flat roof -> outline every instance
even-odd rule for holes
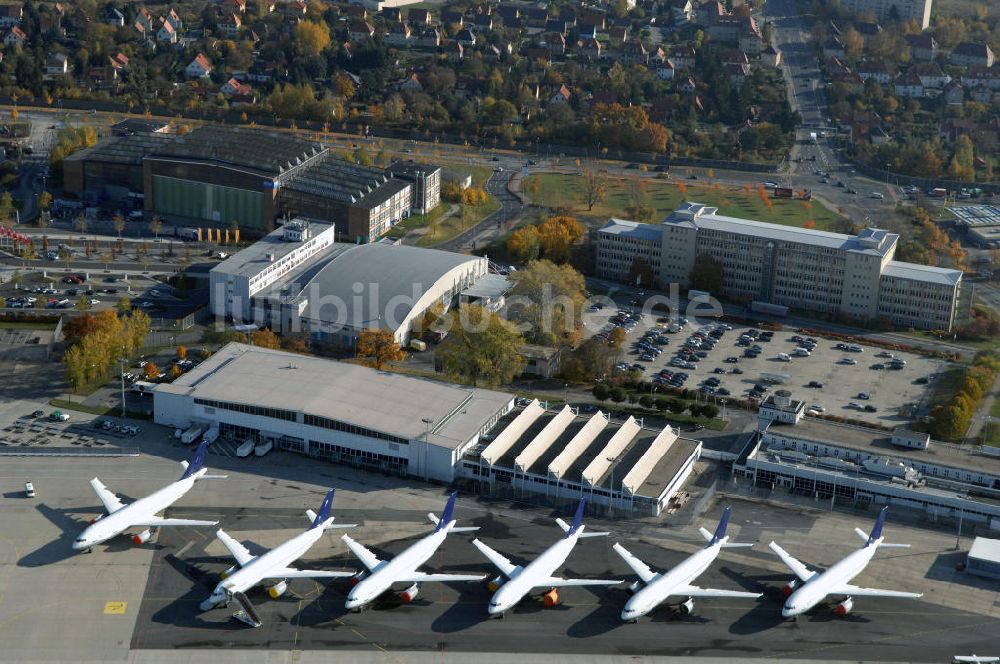
[[[460,266],[486,260],[480,257],[412,246],[373,243],[353,246],[339,254],[323,266],[304,287],[303,297],[308,297],[308,305],[303,315],[314,320],[323,320],[325,306],[350,305],[345,324],[356,327],[396,328],[407,317],[419,298],[452,270]]]
[[[882,455],[887,455],[912,461],[984,472],[1000,476],[1000,458],[973,453],[972,445],[964,450],[958,446],[931,440],[928,449],[918,449],[895,446],[891,443],[892,433],[827,422],[814,418],[805,418],[794,425],[775,422],[768,428],[769,433],[813,440],[831,445]]]
[[[324,197],[355,206],[372,208],[379,205],[410,185],[406,180],[393,178],[381,169],[351,163],[331,153],[327,154],[296,175],[283,185],[285,189],[311,195]]]
[[[422,418],[433,419],[428,439],[429,444],[448,449],[455,449],[472,439],[493,416],[506,409],[513,399],[511,394],[382,371],[359,365],[232,342],[171,384],[159,384],[153,394],[174,394],[195,398],[266,407],[325,417],[411,440],[422,439],[426,430]]]
[[[402,177],[411,178],[415,178],[419,176],[428,176],[442,169],[439,167],[429,164],[417,162],[410,160],[401,160],[392,163],[387,170]]]
[[[283,240],[284,226],[280,226],[262,238],[216,265],[211,271],[221,273],[251,277],[257,274],[265,267],[274,261],[268,260],[268,254],[273,255],[275,261],[279,260],[300,247],[303,242],[287,242]],[[332,224],[304,218],[295,218],[288,223],[304,223],[308,225],[312,237],[330,229]],[[311,260],[318,260],[326,254],[318,254]]]
[[[887,276],[915,281],[951,286],[956,285],[961,279],[963,273],[958,270],[894,261],[889,261],[882,273],[883,276]]]
[[[884,256],[899,238],[897,234],[874,228],[864,228],[858,236],[796,227],[744,219],[717,214],[718,208],[691,202],[687,202],[669,215],[663,223],[681,225],[774,240]]]
[[[1000,539],[993,539],[977,536],[969,550],[968,557],[1000,563]]]
[[[325,146],[288,134],[241,127],[205,124],[166,144],[151,157],[158,158],[209,161],[254,171],[263,175],[276,176],[303,163],[308,160],[327,151]]]
[[[461,295],[471,298],[487,299],[496,299],[504,295],[512,289],[513,285],[507,276],[494,273],[487,273],[478,279],[476,283],[462,291]]]
[[[610,218],[606,224],[598,230],[601,234],[625,236],[648,241],[660,241],[663,236],[659,227],[655,225],[614,218]]]

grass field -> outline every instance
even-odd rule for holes
[[[472,207],[460,206],[459,210],[454,214],[441,218],[428,225],[428,231],[418,240],[417,245],[423,247],[431,247],[451,239],[474,226],[487,216],[500,207],[500,202],[490,195],[487,204],[481,207]],[[465,213],[463,218],[463,209]]]
[[[537,179],[539,191],[531,193],[527,183],[523,189],[536,205],[553,208],[567,206],[579,214],[603,218],[624,216],[632,192],[639,186],[646,187],[643,193],[646,204],[656,209],[655,219],[661,219],[687,200],[718,207],[721,214],[754,220],[803,227],[812,218],[816,229],[842,232],[847,229],[847,220],[817,203],[798,200],[772,200],[770,210],[756,191],[747,192],[742,188],[697,182],[678,182],[650,177],[609,179],[606,198],[589,211],[586,208],[582,176],[575,174],[540,174],[532,177]]]

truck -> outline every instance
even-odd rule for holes
[[[947,190],[943,188],[933,188],[928,191],[928,196],[935,198],[944,198],[947,194]]]
[[[418,339],[411,339],[409,345],[412,350],[420,352],[425,351],[427,347],[425,342]]]
[[[211,426],[208,430],[204,435],[202,439],[204,443],[205,442],[209,444],[213,443],[218,437],[220,432],[218,426]]]
[[[815,144],[818,143],[818,137],[816,132],[810,132],[810,138],[811,142]]]
[[[157,384],[145,381],[137,381],[132,384],[131,390],[136,393],[143,394],[151,394],[156,385]]]
[[[199,424],[194,424],[181,435],[181,442],[184,444],[189,444],[198,439],[207,428],[205,425]]]

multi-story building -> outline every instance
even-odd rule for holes
[[[597,275],[620,281],[631,281],[639,271],[633,267],[638,260],[646,263],[661,285],[676,283],[686,288],[698,257],[709,256],[723,267],[724,285],[721,295],[739,302],[765,302],[808,312],[838,316],[861,322],[882,322],[913,328],[950,330],[954,327],[962,275],[961,271],[893,261],[899,235],[871,227],[855,235],[810,230],[719,215],[716,208],[688,202],[657,225],[612,219],[595,234]]]
[[[412,182],[412,200],[410,206],[413,212],[417,214],[425,214],[436,207],[440,202],[441,168],[432,165],[418,163],[411,160],[394,162],[387,170],[396,178]]]
[[[872,12],[880,21],[893,20],[898,20],[904,23],[912,19],[916,21],[922,30],[928,28],[933,0],[842,0],[841,5],[845,10],[856,13]]]

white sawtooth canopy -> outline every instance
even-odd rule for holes
[[[481,455],[481,459],[492,466],[509,451],[525,432],[545,411],[539,401],[535,399],[523,409],[485,449]]]

